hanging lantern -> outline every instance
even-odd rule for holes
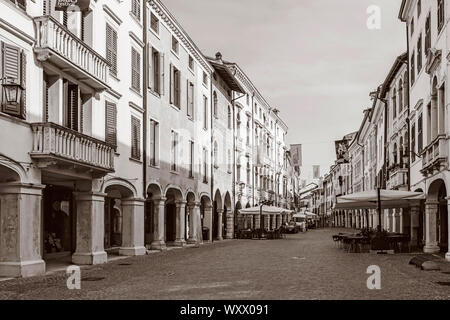
[[[21,97],[23,89],[21,85],[20,84],[10,83],[6,83],[2,85],[4,94],[6,99],[6,103],[9,104],[19,104],[21,100]]]

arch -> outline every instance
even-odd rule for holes
[[[246,208],[250,208],[251,206],[249,202],[246,204]]]
[[[217,205],[217,208],[221,208],[223,207],[223,203],[221,193],[219,189],[217,189],[214,196],[214,201]]]
[[[229,210],[232,206],[230,193],[227,191],[224,198],[224,204]]]
[[[27,176],[26,172],[20,164],[13,160],[9,158],[4,156],[0,156],[0,183],[14,182],[18,182],[25,181]]]
[[[102,188],[102,192],[107,194],[111,194],[111,192],[114,192],[114,197],[121,198],[137,198],[137,191],[133,184],[126,180],[121,178],[114,178],[104,182]]]
[[[162,194],[162,190],[161,187],[158,183],[152,182],[147,186],[147,195],[151,200],[161,198]]]
[[[188,203],[193,203],[197,201],[196,196],[194,192],[190,189],[188,190],[187,190],[186,194],[185,199],[187,202]]]
[[[172,198],[173,198],[174,201],[179,201],[183,200],[183,193],[181,189],[175,185],[169,184],[165,189],[164,194],[167,199]]]
[[[231,129],[232,127],[232,114],[230,105],[228,105],[228,129]]]

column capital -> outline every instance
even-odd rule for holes
[[[11,182],[9,183],[0,183],[0,194],[18,194],[18,193],[22,194],[41,195],[42,191],[45,187],[45,185],[39,184],[30,184],[18,182]]]
[[[425,205],[436,205],[436,207],[439,203],[439,201],[437,200],[426,200],[425,203]]]
[[[217,213],[222,214],[224,210],[222,209],[216,209]]]
[[[187,203],[187,201],[183,200],[177,200],[179,201],[175,201],[176,206],[177,208],[181,207],[185,207]]]
[[[159,198],[154,198],[153,199],[151,198],[147,200],[153,201],[154,205],[164,205],[167,199],[168,198],[162,197],[157,197]]]
[[[121,200],[121,205],[125,206],[130,205],[144,205],[145,199],[139,198],[135,198],[132,197],[128,198]]]

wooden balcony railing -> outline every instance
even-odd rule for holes
[[[33,132],[33,149],[30,157],[43,159],[48,158],[53,158],[62,160],[66,160],[74,164],[89,167],[108,172],[114,171],[114,146],[110,145],[105,142],[53,123],[37,123],[31,124]]]
[[[88,79],[86,82],[96,89],[102,90],[107,88],[109,72],[109,62],[104,58],[60,23],[54,18],[50,16],[34,17],[37,32],[37,36],[35,50],[38,55],[38,60],[44,61],[48,60],[52,60],[54,56],[61,58],[53,61],[57,66],[71,70],[69,72],[79,79],[84,79],[88,74],[94,79]]]

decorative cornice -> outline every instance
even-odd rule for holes
[[[214,69],[207,61],[201,52],[192,40],[172,15],[168,9],[164,6],[160,0],[150,0],[148,2],[151,8],[158,14],[162,21],[164,21],[171,30],[179,39],[191,54],[192,56],[196,58],[207,72],[211,75]]]
[[[35,43],[35,39],[24,32],[15,26],[4,20],[5,19],[0,18],[0,29],[3,29],[7,31],[25,42],[30,45],[31,45]]]
[[[104,4],[103,6],[103,10],[119,25],[123,24],[122,23],[122,20],[116,15],[108,5]]]
[[[434,48],[433,48],[429,50],[427,58],[426,71],[426,73],[431,75],[437,68],[442,59],[442,50],[438,50]]]
[[[142,48],[144,48],[145,45],[134,32],[130,31],[129,34],[132,39]]]

